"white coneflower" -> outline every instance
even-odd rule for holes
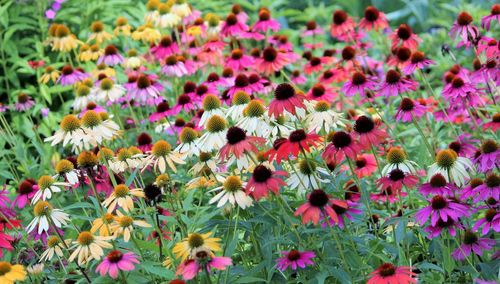
[[[223,117],[225,116],[224,111],[224,110],[221,106],[221,102],[219,98],[216,96],[211,94],[207,94],[203,100],[202,105],[204,111],[201,117],[198,125],[201,126],[206,127],[206,125],[209,119],[215,115],[217,115]]]
[[[271,127],[269,125],[269,118],[266,114],[267,112],[262,102],[255,100],[253,100],[248,103],[243,112],[244,116],[241,120],[238,121],[236,125],[246,131],[248,135],[252,135],[265,138],[269,137],[271,131]]]
[[[226,136],[227,128],[226,129],[227,124],[226,120],[222,117],[217,115],[213,115],[207,122],[206,127],[206,132],[199,138],[198,143],[200,150],[206,152],[210,152],[213,150],[218,150],[225,145],[226,141],[225,136]]]
[[[180,23],[181,19],[177,14],[171,12],[172,4],[168,3],[161,3],[158,7],[157,13],[154,14],[154,22],[156,27],[162,28],[162,29],[175,27]]]
[[[450,149],[446,149],[444,150],[440,150],[436,156],[436,162],[430,166],[428,171],[429,179],[437,173],[439,173],[445,177],[448,182],[454,182],[458,186],[463,186],[470,177],[468,171],[475,169],[471,161],[467,158],[463,157],[459,157],[456,152]]]
[[[100,81],[99,87],[94,87],[91,92],[91,96],[93,96],[98,102],[111,103],[117,102],[126,92],[126,90],[123,86],[114,83],[112,79],[108,78],[105,78]]]
[[[131,217],[123,214],[119,211],[117,211],[117,215],[114,219],[114,222],[111,224],[110,229],[113,234],[115,238],[122,235],[125,242],[128,242],[134,229],[134,226],[145,227],[153,227],[145,221],[139,220],[135,220]]]
[[[205,17],[205,26],[207,27],[206,32],[207,37],[217,37],[220,33],[222,25],[222,22],[218,16],[212,13],[208,13]]]
[[[119,134],[119,126],[113,121],[109,118],[108,114],[104,112],[98,113],[92,110],[88,110],[82,117],[82,124],[84,128],[85,132],[82,138],[85,145],[90,145],[95,146],[102,143],[104,141],[112,140],[115,136]]]
[[[103,206],[107,208],[107,212],[110,213],[114,211],[117,206],[121,208],[126,212],[131,211],[134,207],[134,202],[132,197],[139,197],[144,198],[145,196],[143,190],[139,188],[134,189],[130,189],[129,187],[124,184],[119,184],[114,187],[113,191],[111,194],[107,199],[103,201]]]
[[[108,41],[112,39],[113,35],[105,31],[105,27],[103,23],[100,21],[96,21],[92,23],[90,28],[92,32],[89,37],[87,41],[88,42],[95,40],[96,44],[100,44],[106,41]]]
[[[189,5],[186,0],[176,0],[174,4],[171,8],[171,12],[181,18],[183,18],[190,15],[192,12],[192,11]]]
[[[190,127],[184,127],[181,131],[180,136],[179,134],[179,139],[181,143],[176,147],[174,151],[180,153],[183,157],[184,158],[188,158],[194,155],[197,156],[201,153],[196,142],[198,137],[198,132],[192,128]]]
[[[281,137],[286,137],[290,135],[290,134],[294,129],[294,128],[286,124],[287,123],[287,119],[285,116],[281,115],[276,118],[272,117],[270,119],[270,137],[274,138]]]
[[[216,195],[210,199],[209,203],[212,204],[217,202],[217,207],[222,207],[228,202],[232,205],[238,204],[238,206],[244,209],[252,205],[252,198],[247,195],[244,189],[245,185],[238,176],[230,176],[226,178],[222,177],[218,177],[218,181],[224,185],[214,188],[208,192],[221,191]]]
[[[38,225],[37,233],[40,235],[44,232],[48,232],[51,222],[56,228],[60,228],[67,223],[70,219],[68,214],[64,213],[61,209],[55,209],[47,202],[42,200],[37,202],[35,206],[33,211],[35,216],[33,220],[30,222],[26,228],[26,231],[29,233],[35,229]]]
[[[232,100],[232,104],[228,109],[226,113],[226,118],[230,118],[234,121],[239,121],[242,117],[243,119],[244,112],[243,114],[244,110],[247,106],[247,105],[251,100],[250,95],[243,91],[237,91],[233,96]]]
[[[302,159],[300,160],[296,169],[298,171],[289,170],[290,176],[286,181],[290,188],[297,189],[302,193],[308,190],[320,188],[322,186],[317,182],[324,183],[328,183],[328,180],[324,180],[319,177],[318,172],[327,175],[328,173],[326,170],[320,167],[317,167],[314,161]]]
[[[306,117],[305,122],[308,127],[309,132],[313,132],[318,133],[323,129],[327,133],[328,133],[335,128],[337,128],[340,126],[345,127],[344,120],[341,113],[338,113],[331,109],[329,103],[325,101],[318,101],[314,107],[311,111]]]
[[[419,167],[416,163],[412,161],[407,159],[406,153],[401,148],[397,147],[391,147],[386,155],[386,159],[388,163],[382,170],[382,175],[385,176],[393,170],[398,169],[406,173],[412,173],[412,174],[416,173],[416,167]]]
[[[112,159],[108,161],[110,169],[116,173],[120,173],[124,172],[129,169],[132,170],[143,167],[145,162],[145,157],[141,150],[136,147],[132,146],[128,148],[123,148],[118,151],[117,156]]]
[[[45,261],[49,261],[56,255],[59,259],[63,257],[63,249],[64,249],[71,244],[71,240],[69,239],[64,240],[65,244],[61,242],[61,240],[56,236],[51,236],[47,238],[47,249],[41,254],[39,262],[40,261],[41,262]]]
[[[45,142],[51,142],[51,147],[62,142],[64,147],[69,143],[74,146],[78,147],[82,144],[82,140],[84,133],[81,121],[74,115],[66,115],[63,119],[60,124],[60,129],[56,131],[54,135],[44,139]]]
[[[47,200],[51,198],[53,193],[61,192],[61,185],[62,187],[66,186],[70,186],[72,184],[65,182],[58,182],[51,177],[52,176],[50,176],[46,175],[42,176],[38,179],[38,184],[39,189],[32,199],[32,204],[38,203],[36,202],[41,199],[43,200]]]
[[[172,150],[171,146],[168,142],[163,140],[158,140],[153,146],[150,155],[146,158],[145,162],[145,166],[143,170],[148,166],[152,164],[154,165],[154,169],[160,170],[160,173],[165,173],[167,169],[167,164],[172,171],[176,172],[176,168],[175,164],[185,164],[185,160],[182,160],[181,154]]]
[[[122,65],[127,69],[135,69],[141,66],[143,62],[143,60],[139,57],[137,51],[134,49],[132,49],[127,52],[127,56],[124,61]]]
[[[88,104],[89,103],[94,100],[94,98],[91,94],[91,88],[85,84],[80,84],[76,90],[75,94],[75,98],[72,105],[74,109],[74,110],[79,111],[85,109]]]
[[[88,231],[82,231],[78,236],[76,241],[73,241],[73,247],[72,245],[73,252],[68,259],[69,263],[73,261],[77,258],[78,265],[83,265],[92,259],[99,260],[104,253],[103,249],[106,248],[110,249],[114,247],[108,242],[108,241],[114,238],[112,237],[95,236]]]
[[[74,185],[79,183],[79,172],[78,170],[74,168],[74,165],[71,161],[64,159],[60,161],[56,165],[55,169],[57,174],[52,178],[56,179],[60,176],[64,177],[69,183],[69,184]]]
[[[217,169],[217,159],[209,153],[207,152],[200,152],[199,157],[198,155],[199,161],[195,163],[189,171],[189,173],[193,175],[194,176],[198,176],[203,172],[205,167],[209,167],[207,168],[211,170],[210,171],[215,173]]]
[[[27,267],[26,269],[28,273],[32,276],[36,276],[35,277],[43,273],[44,268],[44,264],[42,263],[38,263],[40,264],[35,264]]]

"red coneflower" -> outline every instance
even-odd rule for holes
[[[386,132],[382,130],[377,128],[377,126],[373,120],[365,115],[358,117],[354,125],[354,132],[359,138],[359,144],[367,149],[371,147],[372,145],[375,146],[384,141],[388,136]]]
[[[319,145],[322,141],[322,137],[314,133],[307,133],[302,129],[292,131],[288,139],[281,143],[277,151],[277,155],[276,156],[277,160],[286,159],[290,156],[297,157],[301,150],[308,152],[311,150],[311,147],[315,147]]]
[[[322,71],[323,68],[322,63],[320,58],[314,56],[310,58],[308,62],[304,67],[304,73],[308,75]]]
[[[333,134],[330,144],[326,147],[324,152],[321,156],[329,163],[333,162],[337,164],[341,162],[346,156],[351,159],[355,160],[357,155],[361,150],[359,145],[354,139],[351,134],[344,131],[338,131]]]
[[[296,92],[295,88],[291,85],[287,83],[282,83],[275,88],[274,95],[274,99],[270,102],[269,107],[268,113],[276,118],[281,115],[286,111],[291,114],[295,115],[298,108],[304,109],[305,107],[303,103],[304,97]]]
[[[288,173],[285,171],[273,171],[267,167],[263,165],[257,165],[254,170],[251,177],[246,186],[246,190],[247,194],[252,195],[257,201],[264,197],[268,197],[269,191],[271,191],[277,195],[281,186],[285,186],[287,184],[280,177],[287,177]]]
[[[220,156],[221,160],[226,160],[233,154],[238,160],[245,153],[257,153],[258,151],[256,145],[261,145],[265,144],[266,140],[264,138],[251,136],[247,136],[245,131],[238,127],[234,126],[229,128],[226,134],[226,138],[227,142],[220,150]]]
[[[307,98],[311,100],[319,101],[323,100],[328,102],[332,102],[337,96],[337,94],[333,88],[319,83],[317,83],[309,90],[307,94]]]
[[[417,35],[413,33],[412,29],[406,24],[401,24],[398,29],[396,29],[390,37],[392,41],[392,48],[393,48],[397,47],[401,42],[401,45],[410,49],[413,50],[417,49],[418,45],[422,41]]]
[[[333,21],[330,28],[330,32],[333,37],[336,37],[340,38],[353,31],[356,25],[354,21],[349,16],[347,13],[341,10],[338,10],[333,13],[332,21]]]
[[[374,271],[370,273],[371,277],[366,284],[382,284],[405,283],[417,283],[416,279],[412,278],[412,276],[417,275],[413,272],[412,272],[410,267],[403,266],[397,267],[390,263],[384,263]]]
[[[280,70],[286,65],[290,63],[289,59],[285,53],[278,50],[273,47],[269,46],[264,49],[261,55],[263,57],[256,58],[255,63],[255,67],[257,71],[263,73],[267,75],[271,75]]]
[[[392,170],[386,175],[377,180],[377,184],[382,187],[385,188],[391,187],[394,190],[399,192],[402,188],[404,184],[407,188],[411,188],[415,186],[418,182],[418,177],[410,173],[401,170],[396,168]]]
[[[302,223],[305,224],[311,222],[316,225],[319,221],[323,213],[329,216],[333,222],[337,223],[339,220],[338,215],[332,207],[334,204],[342,208],[347,209],[347,203],[344,201],[331,199],[330,196],[320,189],[316,189],[311,192],[308,196],[307,202],[299,207],[294,214],[296,216],[302,215]]]
[[[377,32],[380,29],[384,29],[388,27],[388,22],[386,17],[384,13],[380,11],[376,8],[372,6],[368,6],[365,10],[364,14],[364,18],[362,18],[359,24],[359,28],[368,31],[374,28]]]

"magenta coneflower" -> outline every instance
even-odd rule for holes
[[[232,259],[229,257],[220,257],[214,256],[212,252],[202,246],[193,252],[194,258],[183,261],[179,266],[176,272],[176,276],[182,274],[182,277],[186,280],[190,280],[196,277],[199,272],[207,271],[210,275],[210,273],[213,269],[220,270],[225,270],[227,266],[232,265]]]
[[[459,76],[455,76],[449,84],[446,84],[442,91],[442,95],[446,98],[452,100],[452,101],[464,99],[469,97],[473,94],[478,93],[478,91],[472,83],[467,82]]]
[[[145,104],[145,103],[150,104],[159,101],[158,103],[162,101],[162,98],[160,98],[160,93],[162,89],[162,86],[158,84],[146,75],[140,75],[137,79],[134,87],[128,91],[129,100],[133,99],[142,103]]]
[[[474,41],[479,34],[478,28],[472,25],[473,19],[471,15],[466,12],[461,12],[452,26],[449,35],[455,37],[460,37],[463,42],[467,42]]]
[[[318,83],[314,85],[313,85],[311,89],[307,92],[307,97],[308,99],[318,101],[323,100],[328,102],[332,102],[337,96],[337,94],[332,87],[326,86],[322,84]]]
[[[263,92],[265,88],[265,85],[270,82],[269,81],[255,73],[253,73],[248,76],[249,83],[249,87],[252,89],[252,93],[254,94]]]
[[[477,53],[478,55],[484,52],[488,60],[493,60],[494,63],[495,56],[498,52],[499,49],[497,40],[493,38],[483,36],[478,42],[477,49]],[[496,64],[492,66],[494,68]]]
[[[343,131],[339,131],[334,133],[332,137],[331,143],[326,147],[322,157],[328,162],[340,163],[346,156],[351,159],[355,161],[357,155],[361,150],[359,145],[354,139],[351,134]]]
[[[469,216],[469,210],[467,206],[456,202],[441,195],[436,195],[429,201],[429,205],[419,210],[415,215],[415,220],[422,226],[430,217],[432,226],[435,226],[440,218],[445,222],[449,219],[456,221],[458,221],[460,217]]]
[[[87,78],[88,76],[89,75],[83,72],[78,69],[74,69],[73,67],[69,65],[65,65],[61,70],[61,76],[57,79],[57,83],[61,84],[62,86],[71,85],[72,85]]]
[[[264,197],[268,197],[269,191],[271,191],[277,195],[281,186],[285,186],[287,184],[280,178],[288,176],[288,173],[285,171],[273,171],[267,167],[263,165],[257,165],[254,169],[252,176],[248,182],[247,181],[246,190],[247,194],[252,195],[255,200],[259,200]]]
[[[440,218],[437,222],[435,226],[430,225],[425,228],[424,229],[424,230],[428,235],[429,238],[434,238],[439,236],[443,230],[447,230],[451,236],[456,236],[457,232],[461,231],[465,229],[461,223],[450,218],[445,222]]]
[[[285,53],[270,46],[264,49],[262,53],[262,57],[257,58],[255,61],[255,65],[256,70],[267,75],[271,75],[280,70],[286,65],[290,63],[289,59]]]
[[[473,199],[473,202],[479,202],[487,200],[491,198],[496,201],[500,201],[500,176],[492,172],[487,175],[482,184],[478,186],[473,189],[473,193],[476,195]]]
[[[381,143],[385,141],[388,137],[386,132],[378,128],[374,121],[368,116],[362,115],[357,118],[353,128],[355,136],[359,138],[359,144],[363,147],[367,149],[371,148],[372,146],[376,146]]]
[[[221,27],[221,31],[220,32],[222,36],[227,37],[231,37],[238,36],[248,31],[248,27],[245,23],[240,21],[236,16],[235,14],[231,13],[229,13]]]
[[[497,210],[493,208],[489,208],[484,214],[484,217],[478,220],[474,225],[472,229],[474,231],[478,231],[478,230],[482,225],[483,227],[481,231],[482,235],[486,235],[490,230],[492,230],[496,232],[500,232],[500,215]]]
[[[413,73],[416,69],[423,69],[431,65],[435,64],[434,61],[430,60],[431,59],[426,58],[424,53],[419,51],[414,51],[411,55],[410,60],[410,62],[407,66],[403,68],[403,72],[407,75],[409,75]]]
[[[25,111],[30,109],[35,105],[35,101],[28,95],[24,93],[19,93],[21,94],[18,94],[16,103],[15,104],[15,109],[18,111]]]
[[[410,173],[405,172],[399,169],[395,168],[389,172],[386,176],[383,176],[377,180],[377,185],[385,188],[390,187],[394,190],[400,192],[404,184],[406,188],[410,189],[415,186],[419,182],[418,177]]]
[[[305,31],[302,32],[301,36],[303,37],[320,35],[324,33],[323,29],[318,25],[317,25],[316,21],[312,20],[306,23],[306,27]]]
[[[204,82],[210,89],[210,87],[215,88],[222,87],[226,87],[225,82],[226,81],[221,80],[221,78],[217,73],[213,72],[208,75],[206,81]]]
[[[114,45],[109,45],[104,49],[104,54],[100,57],[99,58],[97,62],[98,64],[102,64],[103,63],[109,66],[112,66],[117,65],[122,63],[124,59],[123,58],[119,53],[117,49]]]
[[[234,49],[231,54],[231,56],[226,59],[225,66],[226,68],[230,68],[237,71],[242,71],[248,68],[254,64],[254,60],[252,56],[245,55],[241,49]]]
[[[339,220],[337,213],[333,210],[332,205],[335,204],[343,208],[347,208],[347,203],[344,201],[331,199],[330,196],[320,189],[316,189],[311,192],[308,196],[308,201],[304,204],[299,207],[294,214],[296,216],[302,215],[302,223],[305,224],[312,221],[314,225],[318,224],[320,217],[323,213],[330,217],[333,222],[337,223]]]
[[[476,255],[481,256],[484,250],[491,250],[496,242],[494,239],[484,238],[480,238],[474,233],[468,230],[464,234],[463,239],[463,243],[456,249],[452,253],[453,258],[457,260],[463,260],[467,257],[472,253]]]
[[[137,136],[137,148],[138,148],[143,152],[145,153],[151,151],[153,145],[151,136],[147,133],[145,131]]]
[[[401,45],[410,49],[413,50],[417,49],[418,45],[422,41],[417,35],[413,33],[412,29],[406,24],[401,24],[393,33],[390,37],[392,41],[392,48],[393,48],[397,47],[401,42]]]
[[[451,197],[455,195],[455,192],[458,192],[458,188],[451,183],[448,183],[445,177],[439,173],[435,173],[431,178],[429,182],[422,184],[419,188],[419,192],[424,195],[438,195],[447,196]]]
[[[500,162],[500,149],[496,141],[492,140],[485,140],[482,144],[479,150],[479,155],[476,156],[474,160],[475,164],[478,166],[478,170],[482,172],[487,172],[499,166]]]
[[[269,10],[265,8],[263,8],[259,11],[258,16],[258,21],[253,25],[252,30],[254,32],[258,32],[265,33],[269,30],[273,31],[274,32],[278,32],[280,28],[280,26],[279,22],[271,18],[271,15]]]
[[[232,99],[232,96],[236,93],[240,91],[242,91],[246,93],[251,94],[253,93],[253,90],[250,84],[248,76],[244,74],[239,74],[235,77],[234,81],[234,85],[233,86],[229,88],[228,94]]]
[[[359,93],[360,95],[364,95],[367,91],[373,91],[376,86],[376,82],[371,79],[367,77],[361,72],[354,72],[351,78],[351,80],[347,81],[342,88],[342,92],[343,92],[348,96],[353,96]]]
[[[289,251],[282,251],[281,253],[283,256],[277,259],[277,268],[282,271],[285,271],[289,266],[293,270],[297,270],[297,268],[304,268],[310,265],[314,265],[314,262],[310,259],[316,257],[315,253],[311,251],[307,251],[301,252],[297,250],[291,250]]]
[[[247,136],[244,130],[236,126],[232,126],[227,130],[226,137],[227,143],[220,150],[220,157],[223,161],[228,159],[232,156],[238,159],[243,156],[244,153],[250,154],[251,153],[257,153],[258,151],[256,145],[261,145],[265,144],[266,140],[264,138],[251,136]]]
[[[297,85],[301,85],[307,82],[307,78],[304,75],[303,76],[299,70],[294,70],[291,74],[291,80],[293,84]]]
[[[158,44],[152,47],[151,46],[150,52],[154,55],[156,59],[160,61],[164,60],[167,56],[175,55],[179,53],[179,49],[177,44],[170,36],[166,35],[167,36],[163,36]]]
[[[387,97],[392,96],[397,96],[406,92],[410,91],[414,91],[418,85],[418,83],[409,78],[403,77],[399,71],[393,70],[389,70],[386,74],[385,81],[379,90],[380,94]]]
[[[176,55],[170,55],[165,59],[165,63],[162,68],[162,73],[168,76],[182,77],[183,76],[188,74],[188,71],[185,66],[183,62],[179,60],[178,59]]]
[[[380,28],[382,30],[388,27],[388,22],[386,17],[384,13],[380,11],[376,8],[372,6],[369,6],[365,9],[364,14],[364,18],[362,18],[359,24],[359,28],[368,31],[372,29],[376,30],[377,32]]]
[[[31,200],[36,193],[38,189],[36,185],[36,181],[32,179],[26,179],[19,184],[16,197],[12,202],[12,206],[16,206],[20,209],[24,208]]]
[[[332,23],[330,28],[330,32],[333,37],[342,37],[354,31],[356,24],[349,15],[345,12],[341,10],[338,10],[333,13],[332,19]]]
[[[478,143],[480,141],[475,139],[470,139],[471,134],[466,133],[462,133],[464,134],[459,135],[456,140],[448,144],[448,148],[454,150],[458,155],[459,156],[465,157],[472,158],[476,152],[476,148],[474,145]]]
[[[484,16],[481,21],[481,25],[484,29],[489,30],[490,28],[491,22],[497,21],[495,22],[500,23],[500,4],[494,4],[491,9],[491,11],[490,15]]]
[[[346,203],[347,207],[337,205],[337,204],[333,203],[332,205],[332,209],[336,212],[339,217],[338,222],[334,222],[333,220],[329,218],[328,221],[328,225],[332,226],[337,225],[342,229],[345,227],[345,222],[344,217],[347,219],[352,221],[354,219],[353,215],[359,215],[363,213],[363,211],[359,209],[355,208],[359,206],[358,203],[347,200]],[[324,227],[328,226],[326,222],[325,222],[321,225]]]
[[[426,110],[425,106],[424,106],[419,103],[414,101],[410,98],[405,97],[401,101],[397,112],[395,117],[397,121],[410,122],[414,119],[422,117],[426,112]]]
[[[293,115],[296,115],[297,109],[304,109],[305,107],[303,101],[305,96],[298,94],[293,86],[287,83],[282,83],[275,88],[274,95],[274,99],[270,102],[268,114],[273,116],[276,118],[284,113],[285,111]]]
[[[240,21],[243,23],[246,23],[249,17],[245,11],[243,9],[240,4],[234,4],[231,10],[232,12],[238,19]]]
[[[367,282],[367,284],[387,284],[400,283],[402,284],[417,283],[417,280],[411,277],[417,275],[411,271],[411,267],[403,266],[397,267],[390,263],[384,263],[374,271],[370,273],[370,278]]]
[[[170,114],[170,107],[168,102],[167,101],[163,101],[156,106],[156,111],[152,114],[149,117],[150,122],[155,122],[160,120],[166,117]]]
[[[172,109],[171,113],[175,115],[179,113],[183,110],[188,113],[192,110],[196,110],[196,106],[190,96],[185,94],[181,94],[177,99],[177,103]]]
[[[96,272],[99,272],[101,276],[105,276],[107,273],[111,278],[116,279],[120,271],[132,271],[139,262],[136,255],[132,252],[123,253],[117,250],[112,250],[114,251],[109,252],[106,257],[96,268]]]

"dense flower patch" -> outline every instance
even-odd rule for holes
[[[44,118],[38,122],[51,132],[37,131],[30,142],[48,166],[33,174],[24,162],[13,168],[0,197],[0,284],[26,280],[38,283],[113,283],[389,283],[497,283],[500,256],[498,249],[500,187],[498,131],[500,123],[498,86],[500,82],[498,34],[500,7],[497,3],[480,19],[475,19],[466,11],[459,13],[450,28],[448,43],[439,48],[426,46],[425,35],[416,34],[409,24],[391,25],[385,13],[370,5],[359,18],[336,9],[328,26],[310,19],[302,29],[291,31],[298,40],[292,42],[272,10],[261,6],[255,14],[237,4],[215,14],[199,10],[182,0],[164,2],[149,0],[140,25],[131,25],[126,17],[117,17],[114,23],[95,21],[80,31],[56,17],[65,1],[56,1],[44,15],[52,20],[43,43],[50,55],[29,63],[37,73],[39,95],[18,92],[15,104],[1,106],[2,132],[9,150],[15,149],[16,134],[10,123],[21,117],[33,122],[31,110],[35,108]]]

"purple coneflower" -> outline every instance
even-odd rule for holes
[[[417,102],[415,102],[410,98],[405,97],[401,100],[400,105],[396,114],[396,120],[399,121],[407,122],[411,122],[414,120],[413,119],[422,117],[426,112],[426,107]]]
[[[108,45],[105,49],[103,55],[98,59],[97,63],[100,64],[104,63],[105,64],[109,66],[113,66],[122,63],[124,59],[123,58],[119,53],[117,49],[114,45]]]
[[[123,253],[117,250],[112,250],[114,251],[109,252],[102,262],[96,267],[96,272],[99,272],[101,276],[108,274],[111,278],[115,279],[118,277],[119,271],[132,271],[139,262],[136,255],[132,252]]]
[[[496,242],[494,239],[484,238],[480,238],[474,233],[468,230],[464,234],[462,245],[453,251],[452,254],[453,258],[457,260],[463,260],[467,257],[472,253],[477,254],[475,255],[481,256],[484,250],[491,250]]]
[[[277,268],[281,270],[281,271],[285,271],[289,266],[293,270],[297,270],[297,268],[304,268],[309,265],[314,265],[314,262],[310,259],[316,257],[315,253],[311,251],[305,251],[301,252],[297,250],[292,250],[290,251],[282,251],[282,257],[277,259]]]
[[[406,92],[410,91],[414,91],[418,85],[418,83],[409,78],[402,77],[401,73],[395,70],[389,70],[386,74],[385,81],[382,85],[379,91],[381,95],[383,95],[387,97],[392,96],[397,96]]]
[[[374,90],[376,86],[376,82],[371,79],[366,77],[366,75],[361,72],[355,72],[352,76],[350,81],[347,81],[342,88],[342,92],[343,92],[348,96],[353,96],[359,93],[360,95],[364,95],[366,91],[372,91]]]
[[[478,231],[478,230],[482,225],[483,227],[482,232],[481,230],[482,235],[486,235],[490,230],[492,230],[496,232],[500,232],[500,214],[498,214],[497,210],[493,208],[490,208],[484,213],[484,217],[478,220],[475,224],[472,229],[474,231]]]
[[[474,160],[475,164],[478,166],[478,170],[482,172],[486,172],[493,169],[499,165],[500,157],[500,150],[496,141],[492,140],[487,140],[482,143],[477,155]]]
[[[17,97],[17,101],[15,104],[15,109],[18,111],[25,111],[33,107],[35,104],[34,100],[28,95],[24,93],[20,93]]]
[[[415,215],[415,220],[422,226],[430,217],[432,226],[436,225],[439,219],[442,219],[445,223],[449,219],[456,221],[458,221],[460,217],[469,216],[468,207],[465,205],[456,202],[441,195],[435,195],[429,202],[431,203],[427,206],[419,210]]]

